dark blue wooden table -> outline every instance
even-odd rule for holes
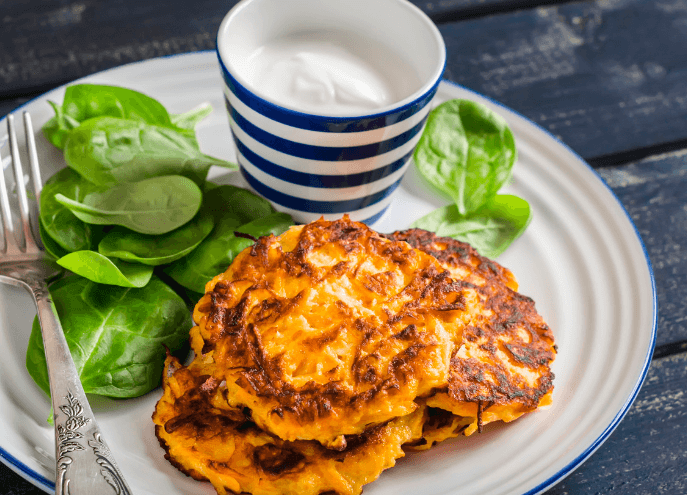
[[[589,162],[608,183],[630,213],[649,252],[655,273],[659,307],[657,345],[647,380],[631,410],[614,433],[587,462],[546,494],[687,494],[687,0],[591,0],[574,2],[509,0],[414,0],[438,25],[446,41],[448,56],[446,78],[500,101],[549,130]],[[215,34],[222,18],[235,0],[145,0],[5,0],[0,3],[0,118],[29,100],[54,87],[104,69],[159,56],[214,48]],[[42,492],[0,465],[0,495],[37,495]]]

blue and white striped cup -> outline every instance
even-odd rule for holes
[[[217,52],[224,82],[224,94],[239,165],[244,179],[257,193],[271,201],[277,210],[289,213],[298,222],[306,223],[322,217],[329,220],[348,214],[354,220],[372,224],[384,214],[409,164],[445,67],[445,47],[438,29],[422,11],[405,0],[243,0],[227,14],[220,27],[217,39]],[[348,115],[331,115],[276,101],[252,86],[244,72],[252,54],[276,37],[296,35],[307,37],[309,32],[335,33],[338,40],[342,35],[373,50],[375,44],[392,49],[405,62],[406,73],[400,72],[398,66],[387,64],[394,75],[414,82],[405,84],[405,92],[399,100],[364,114]]]

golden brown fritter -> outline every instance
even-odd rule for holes
[[[284,441],[261,430],[239,410],[218,409],[211,404],[214,389],[221,386],[194,364],[187,368],[181,366],[175,358],[167,357],[163,382],[163,396],[158,403],[153,419],[156,425],[156,434],[167,453],[166,458],[180,470],[198,480],[209,480],[220,495],[245,492],[257,495],[319,495],[325,493],[344,495],[356,495],[362,492],[362,486],[376,479],[383,470],[393,466],[396,459],[404,455],[401,445],[419,439],[422,429],[423,409],[419,408],[413,413],[367,429],[363,434],[347,438],[347,447],[342,451],[331,450],[314,441]]]
[[[552,332],[535,309],[533,301],[517,293],[517,282],[510,271],[483,257],[467,244],[415,229],[382,236],[346,217],[334,223],[322,220],[293,228],[278,237],[264,237],[238,255],[227,271],[211,280],[193,315],[197,325],[190,332],[195,358],[187,368],[168,356],[163,384],[164,394],[153,415],[157,435],[171,463],[190,476],[210,481],[220,495],[231,493],[319,495],[325,493],[354,495],[404,454],[402,448],[422,451],[450,437],[469,435],[491,421],[511,421],[550,402],[553,376],[549,367],[556,355]]]
[[[227,407],[248,409],[257,426],[286,440],[314,439],[331,448],[345,448],[345,435],[355,435],[376,424],[410,413],[417,408],[414,398],[431,394],[437,388],[446,388],[450,361],[461,341],[462,330],[479,309],[479,294],[472,288],[452,280],[435,258],[412,248],[405,242],[388,240],[363,225],[346,218],[332,222],[322,220],[294,227],[279,237],[262,237],[254,246],[240,253],[226,272],[214,278],[206,287],[206,294],[197,304],[194,316],[197,325],[191,333],[196,359],[211,366],[213,379],[225,383]]]
[[[450,374],[447,387],[438,389],[427,401],[427,405],[453,412],[457,416],[471,418],[471,423],[463,432],[468,436],[489,422],[500,420],[509,422],[524,414],[550,403],[554,376],[550,368],[556,353],[552,331],[536,311],[534,303],[531,299],[516,292],[517,284],[511,272],[496,263],[481,256],[470,245],[448,238],[441,238],[422,230],[412,229],[388,235],[390,239],[406,241],[412,246],[434,256],[450,273],[453,278],[470,285],[480,296],[479,308],[463,331],[463,344],[452,353]]]

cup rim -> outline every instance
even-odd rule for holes
[[[253,91],[240,74],[230,72],[222,56],[220,39],[228,31],[227,26],[235,16],[249,4],[257,0],[240,0],[225,16],[219,26],[216,38],[216,46],[215,51],[222,70],[242,91],[248,94],[266,109],[283,113],[293,117],[307,118],[312,121],[320,121],[324,123],[343,123],[363,119],[376,119],[408,110],[437,89],[441,81],[446,65],[446,47],[442,36],[436,25],[420,8],[406,0],[393,0],[400,6],[411,10],[420,20],[426,24],[433,35],[439,50],[440,59],[434,72],[420,88],[404,99],[371,112],[356,115],[334,116],[306,112],[283,106],[260,95]]]

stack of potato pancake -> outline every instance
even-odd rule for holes
[[[187,367],[169,355],[163,380],[163,395],[153,416],[157,435],[171,463],[193,478],[210,481],[220,495],[231,493],[316,495],[327,493],[356,495],[407,450],[423,450],[451,436],[469,435],[495,420],[511,421],[550,402],[553,376],[549,367],[556,356],[552,332],[537,313],[532,300],[515,292],[517,285],[510,271],[477,254],[469,245],[417,229],[384,236],[347,218],[332,222],[322,220],[292,228],[280,236],[263,237],[236,257],[229,269],[212,280],[195,308],[191,344],[196,356]]]

